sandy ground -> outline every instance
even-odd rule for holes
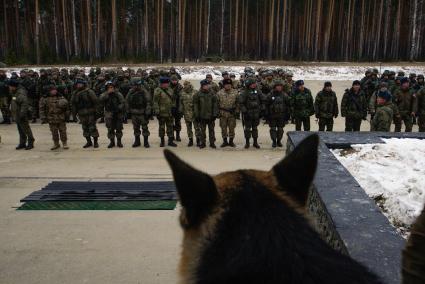
[[[98,125],[101,136],[99,149],[86,150],[81,148],[84,143],[81,126],[77,124],[68,124],[68,131],[70,150],[49,151],[52,143],[48,125],[31,124],[36,139],[35,148],[31,151],[18,151],[14,149],[18,141],[16,125],[0,125],[0,133],[2,140],[0,147],[0,256],[0,283],[175,283],[177,278],[176,270],[180,248],[181,234],[177,221],[178,211],[44,211],[36,212],[15,210],[21,198],[55,180],[171,180],[171,173],[163,157],[162,150],[159,146],[157,121],[150,123],[152,149],[147,150],[142,148],[134,149],[130,147],[133,139],[131,124],[125,125],[124,149],[106,149],[107,141],[105,124]],[[269,169],[284,156],[284,150],[271,148],[267,125],[260,127],[260,142],[263,149],[243,149],[243,132],[239,121],[237,129],[237,149],[200,150],[186,147],[187,141],[183,130],[183,140],[175,151],[183,158],[195,166],[212,174],[242,168]],[[339,81],[334,84],[334,88],[340,98],[350,82]],[[321,89],[323,82],[311,81],[305,83],[315,94]],[[335,127],[335,131],[342,131],[344,127],[344,120],[338,117]],[[217,144],[221,143],[221,134],[216,126]],[[317,125],[312,118],[312,130],[317,130]],[[362,125],[363,130],[370,129],[367,122]],[[285,128],[286,132],[295,128],[292,124]]]

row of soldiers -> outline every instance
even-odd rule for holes
[[[311,93],[302,80],[294,82],[292,73],[281,70],[259,70],[258,74],[248,66],[239,80],[227,72],[222,73],[223,78],[217,85],[209,74],[200,82],[201,88],[196,91],[189,81],[180,84],[181,77],[173,67],[168,72],[153,70],[149,74],[144,70],[110,71],[103,72],[99,69],[92,69],[87,77],[82,70],[40,70],[40,78],[34,72],[23,70],[19,78],[16,73],[6,81],[5,73],[0,70],[0,93],[4,123],[10,123],[7,112],[12,111],[20,136],[20,142],[16,149],[33,149],[34,141],[28,118],[35,120],[40,116],[42,123],[49,123],[54,143],[52,150],[58,149],[62,140],[63,148],[67,150],[66,122],[79,120],[83,129],[83,134],[87,141],[83,148],[99,147],[98,141],[97,120],[104,121],[108,129],[109,147],[122,147],[122,129],[129,116],[132,120],[135,140],[133,147],[141,146],[141,135],[144,139],[143,146],[149,148],[149,121],[155,117],[159,120],[160,147],[165,147],[165,136],[169,137],[167,145],[177,147],[176,141],[181,141],[181,119],[185,122],[190,146],[194,146],[194,136],[198,147],[205,148],[208,128],[209,146],[215,149],[215,121],[219,119],[223,142],[221,147],[234,146],[236,120],[242,119],[246,141],[245,148],[249,148],[252,138],[252,145],[258,149],[258,127],[262,118],[268,123],[273,147],[282,147],[283,128],[290,119],[296,126],[296,130],[310,130],[310,117],[316,115],[320,131],[332,131],[334,120],[339,114],[337,98],[331,82],[327,82],[314,100]],[[400,131],[402,121],[410,132],[413,118],[419,116],[419,131],[425,130],[424,82],[422,75],[405,77],[392,77],[394,72],[384,72],[378,80],[377,70],[368,70],[361,81],[354,81],[351,88],[346,90],[341,103],[341,115],[346,119],[346,131],[360,131],[361,121],[367,118],[367,112],[371,113],[371,131],[388,131],[393,120],[396,126],[396,131]]]

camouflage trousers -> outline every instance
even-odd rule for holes
[[[401,114],[400,116],[395,118],[394,120],[395,128],[395,132],[401,132],[402,126],[402,122],[404,123],[405,127],[405,132],[412,132],[413,124],[413,119],[411,115],[409,114]]]
[[[333,131],[334,119],[332,118],[319,118],[319,131],[325,131],[325,127],[326,129],[326,131]]]
[[[148,128],[149,120],[143,115],[139,115],[133,114],[131,115],[134,132],[134,136],[140,136],[142,133],[144,137],[146,137],[150,136],[150,133]],[[143,132],[140,131],[141,127]]]
[[[49,127],[52,134],[52,139],[56,145],[59,141],[59,140],[66,144],[67,140],[67,133],[66,124],[65,122],[62,122],[58,123],[49,123]]]
[[[10,107],[9,99],[6,97],[1,97],[0,100],[0,109],[4,120],[6,121],[10,120],[11,116]]]
[[[160,117],[158,118],[159,124],[159,137],[164,137],[166,133],[169,138],[173,138],[174,136],[173,129],[174,131],[174,117]]]
[[[187,134],[189,139],[193,139],[194,134],[193,132],[193,128],[195,131],[195,137],[199,139],[201,138],[200,127],[198,122],[196,121],[191,121],[185,120],[186,127],[187,131]]]
[[[310,117],[295,117],[295,121],[296,131],[301,131],[303,125],[304,131],[310,131]]]
[[[18,142],[22,145],[26,144],[26,142],[33,142],[34,140],[33,134],[28,121],[27,119],[23,119],[16,122],[19,134],[20,142]]]
[[[93,115],[89,115],[79,116],[79,119],[82,125],[83,132],[83,136],[87,138],[92,137],[99,137],[99,134],[96,125],[96,118],[94,114]]]
[[[359,118],[346,117],[345,124],[345,131],[348,132],[356,132],[360,131],[362,120],[363,119]]]
[[[257,139],[258,137],[258,126],[260,122],[260,120],[258,119],[248,119],[244,118],[244,131],[245,137],[246,139],[250,139],[251,137]]]
[[[123,116],[121,115],[117,115],[119,116],[111,117],[106,117],[105,115],[105,126],[106,126],[108,130],[108,134],[107,135],[110,140],[117,138],[122,138],[123,134],[122,129],[123,131]]]
[[[220,126],[222,133],[223,140],[229,137],[229,138],[233,138],[235,137],[236,119],[234,116],[230,115],[226,116],[221,116],[220,119]]]
[[[182,117],[181,115],[178,115],[174,116],[174,124],[173,128],[175,132],[181,132],[182,127],[181,122]]]
[[[30,114],[32,119],[37,119],[39,116],[39,98],[35,97],[30,97],[32,98],[28,98],[28,101],[30,109]]]
[[[419,133],[420,132],[425,132],[425,113],[424,115],[420,115],[418,118]]]
[[[209,141],[210,143],[214,143],[216,141],[214,127],[215,129],[215,120],[201,120],[199,123],[200,127],[201,141],[203,144],[206,144],[206,129],[208,126],[208,131]]]
[[[285,123],[284,118],[272,118],[269,120],[270,132],[270,136],[272,140],[276,140],[281,141],[282,137],[283,139],[284,129]]]

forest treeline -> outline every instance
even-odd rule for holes
[[[149,62],[174,62],[195,61],[207,58],[222,58],[226,60],[293,60],[316,61],[372,61],[425,60],[425,47],[424,0],[205,0],[0,0],[1,21],[0,30],[0,60],[10,64],[27,63],[105,62],[116,61]]]

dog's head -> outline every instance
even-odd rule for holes
[[[273,225],[273,222],[283,222],[276,219],[284,216],[268,216],[271,215],[282,215],[283,212],[292,212],[298,216],[303,214],[311,184],[313,180],[317,166],[318,136],[313,134],[302,142],[284,159],[278,163],[269,171],[243,170],[223,173],[216,176],[211,176],[196,169],[179,159],[176,155],[169,151],[165,150],[165,156],[171,167],[178,192],[179,200],[182,206],[182,211],[180,217],[180,223],[184,231],[183,248],[182,257],[180,263],[180,271],[182,278],[182,283],[197,283],[201,262],[205,262],[208,246],[218,240],[225,245],[227,239],[234,239],[230,246],[243,245],[245,237],[255,238],[255,234],[245,232],[256,231],[255,227]],[[284,208],[288,211],[281,210],[276,214],[275,208]],[[231,227],[223,229],[226,225]]]

